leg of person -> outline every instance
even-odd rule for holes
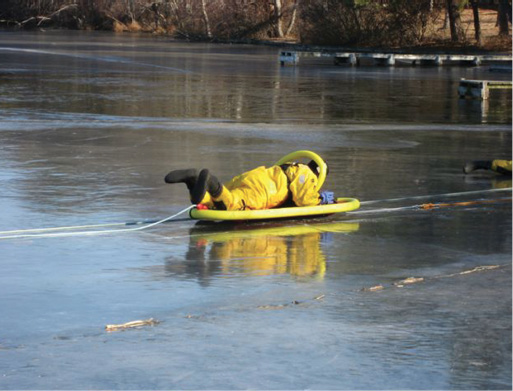
[[[191,192],[191,201],[196,204],[202,203],[208,192],[214,199],[221,194],[223,187],[219,180],[215,176],[211,175],[208,169],[204,169],[200,171],[194,187]]]
[[[165,177],[165,182],[170,184],[177,183],[185,183],[189,191],[192,191],[197,181],[198,173],[196,169],[190,168],[192,169],[187,169],[175,170],[168,173]]]
[[[191,194],[191,198],[192,202],[197,204],[201,203],[219,210],[240,210],[244,209],[244,202],[241,196],[242,193],[236,189],[230,190],[221,184],[221,183],[215,176],[211,175],[207,169],[205,169],[200,172],[196,185]]]
[[[189,191],[190,196],[192,202],[192,193],[197,181],[198,177],[198,173],[196,169],[183,169],[181,170],[176,170],[172,171],[166,175],[165,180],[166,183],[185,183]],[[206,205],[210,207],[213,205],[210,194],[207,192],[202,199],[201,203]]]
[[[219,210],[246,210],[245,193],[240,189],[235,189],[229,190],[227,187],[223,186],[220,194],[216,197],[212,198],[214,207]]]
[[[492,163],[491,169],[496,172],[505,175],[512,175],[512,161],[510,160],[493,160]]]
[[[480,169],[491,170],[492,168],[492,161],[490,160],[488,161],[475,161],[467,162],[464,167],[463,170],[465,174],[467,174],[473,171]]]

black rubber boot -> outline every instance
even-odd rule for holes
[[[207,190],[213,198],[217,197],[221,194],[223,187],[222,185],[216,177],[210,174],[208,169],[202,169],[199,174],[195,185],[191,193],[191,200],[193,204],[198,204],[202,201],[205,196]]]
[[[464,173],[467,174],[478,169],[480,169],[491,170],[492,166],[492,161],[472,161],[466,163],[463,169]]]
[[[166,183],[185,183],[187,187],[190,192],[192,191],[195,185],[197,180],[198,174],[196,169],[184,169],[180,170],[176,170],[172,171],[166,175],[165,180]]]

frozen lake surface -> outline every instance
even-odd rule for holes
[[[52,32],[0,32],[0,237],[10,230],[154,220],[177,213],[189,205],[185,185],[166,185],[162,179],[172,168],[207,167],[223,180],[260,165],[270,165],[289,152],[309,148],[327,159],[331,170],[324,188],[363,201],[359,211],[329,218],[246,224],[200,224],[181,214],[176,220],[139,232],[84,236],[0,239],[0,389],[460,389],[477,390],[512,389],[511,292],[512,231],[511,180],[486,171],[464,176],[461,166],[469,159],[511,158],[511,91],[493,91],[489,102],[458,100],[457,89],[459,79],[511,79],[511,74],[491,74],[487,67],[337,67],[319,60],[302,61],[298,68],[278,66],[279,48],[177,42],[164,38],[103,33]],[[156,325],[115,332],[105,332],[105,325],[154,318]],[[428,203],[479,202],[424,210],[413,206]]]

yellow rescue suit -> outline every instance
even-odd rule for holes
[[[208,192],[201,203],[210,208],[220,208],[228,210],[244,210],[248,209],[255,210],[268,209],[278,207],[290,200],[297,206],[311,206],[320,204],[317,175],[305,164],[288,164],[281,166],[273,166],[269,168],[262,166],[237,176],[223,186],[221,194],[214,199]]]
[[[492,163],[491,169],[494,171],[502,174],[511,175],[512,171],[512,161],[510,160],[493,160]]]

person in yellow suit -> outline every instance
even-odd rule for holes
[[[471,172],[479,169],[490,170],[505,175],[512,175],[512,160],[504,160],[494,159],[496,160],[476,161],[471,161],[466,163],[463,169],[465,174],[469,174]]]
[[[335,202],[333,192],[324,191],[320,192],[318,184],[319,167],[316,162],[312,160],[308,164],[292,163],[267,167],[261,166],[235,177],[224,185],[207,169],[203,169],[198,173],[196,169],[175,170],[166,175],[165,183],[185,183],[190,192],[192,204],[203,204],[210,209],[227,210],[254,210],[269,209],[282,206],[310,206]]]

